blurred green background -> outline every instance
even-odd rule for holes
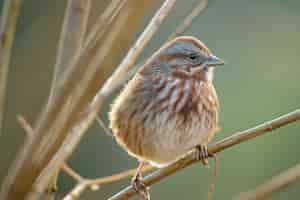
[[[214,141],[226,137],[236,131],[245,129],[293,110],[299,108],[300,98],[300,1],[294,0],[211,0],[207,10],[195,20],[191,27],[186,31],[186,35],[194,35],[201,39],[217,55],[225,60],[227,64],[223,67],[218,69],[215,80],[215,84],[221,101],[221,132]],[[7,172],[8,168],[24,139],[24,133],[16,123],[16,114],[24,114],[29,122],[34,122],[45,103],[49,92],[56,52],[57,44],[64,12],[66,1],[56,0],[26,0],[23,5],[17,28],[9,77],[4,126],[4,132],[0,140],[0,179],[1,183]],[[298,122],[275,131],[271,133],[225,151],[218,155],[219,162],[217,183],[213,199],[231,199],[240,192],[252,189],[274,175],[294,165],[299,162],[299,139],[300,123]],[[130,168],[136,167],[137,162],[126,154],[114,141],[112,137],[103,134],[101,128],[95,123],[89,130],[68,163],[78,172],[84,176],[92,178],[106,176]],[[209,182],[213,172],[213,168],[208,169],[196,164],[154,185],[151,189],[152,199],[206,199]],[[169,35],[197,1],[191,0],[182,1],[178,0],[175,8],[145,51],[141,60],[147,57],[165,41]],[[128,179],[115,184],[103,186],[98,192],[86,191],[81,199],[105,199],[130,183]],[[281,192],[275,194],[269,199],[300,199],[300,184],[298,183]],[[62,174],[59,179],[59,194],[56,198],[60,199],[73,187],[73,180]],[[91,17],[91,24],[109,2],[109,0],[94,1]],[[162,1],[156,0],[154,6],[159,7]],[[141,31],[149,19],[148,17],[141,26]],[[104,111],[103,116],[107,117]]]

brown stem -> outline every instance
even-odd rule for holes
[[[1,136],[2,130],[3,116],[5,108],[6,91],[7,79],[9,68],[11,53],[12,46],[16,27],[17,20],[22,1],[23,0],[5,0],[3,3],[2,14],[0,20],[0,134]]]
[[[83,192],[87,189],[89,188],[94,189],[92,188],[97,189],[102,186],[116,182],[132,176],[135,174],[137,169],[131,169],[120,173],[105,177],[94,179],[85,179],[79,182],[78,183],[72,190],[72,191],[67,194],[63,199],[64,200],[69,200],[78,199]],[[142,172],[146,172],[154,169],[154,167],[149,165],[145,165],[141,171]]]
[[[252,128],[233,134],[233,135],[222,140],[209,147],[208,150],[210,154],[214,154],[233,146],[259,136],[276,129],[287,124],[300,120],[300,109],[299,109],[292,112],[270,121],[264,123]],[[171,165],[165,168],[158,170],[146,177],[145,177],[144,181],[147,186],[149,186],[178,171],[198,161],[195,155],[195,151],[192,151],[183,158]],[[110,198],[108,200],[120,200],[127,199],[135,195],[136,195],[136,191],[130,186],[124,189]]]
[[[300,164],[297,164],[297,165],[281,173],[265,183],[257,187],[255,190],[243,193],[240,194],[238,199],[241,200],[261,200],[266,198],[270,196],[272,193],[283,189],[294,183],[300,179]]]
[[[75,55],[79,53],[83,44],[85,34],[88,22],[88,18],[90,10],[91,0],[68,0],[63,23],[60,37],[59,41],[53,78],[49,96],[47,108],[53,103],[53,96],[55,95],[57,88],[58,80],[67,69],[71,61]],[[57,184],[56,184],[60,170],[58,169],[53,176],[46,190],[46,200],[54,200],[57,188]],[[68,104],[72,103],[72,98],[70,98]]]
[[[208,5],[208,0],[200,0],[200,1],[195,7],[194,5],[192,10],[184,19],[176,28],[174,32],[170,35],[168,39],[170,40],[176,37],[177,36],[182,34],[192,23],[194,19],[202,13],[204,12]]]
[[[22,115],[18,115],[17,118],[17,120],[22,129],[25,131],[27,137],[25,137],[29,140],[32,139],[34,132],[31,126]],[[72,178],[76,181],[78,182],[83,180],[83,178],[70,167],[65,163],[63,163],[62,168],[63,171]]]
[[[54,68],[54,72],[48,102],[48,104],[51,103],[57,87],[58,80],[63,73],[68,67],[70,62],[76,54],[78,54],[81,49],[83,45],[84,40],[88,22],[88,18],[90,11],[90,4],[91,4],[90,0],[68,0],[67,8],[66,9],[58,46],[56,58],[56,62]]]

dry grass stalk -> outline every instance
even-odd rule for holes
[[[57,87],[58,80],[62,75],[69,65],[69,64],[74,56],[79,53],[82,48],[84,40],[88,22],[88,18],[90,11],[90,0],[68,0],[63,23],[57,51],[56,61],[54,69],[54,73],[51,86],[50,93],[47,106],[50,106]],[[45,199],[50,200],[54,200],[57,187],[57,180],[59,173],[59,169],[54,175],[48,186],[46,190]],[[72,98],[69,99],[72,101]]]
[[[9,68],[11,53],[12,46],[15,33],[16,25],[19,12],[21,6],[22,0],[5,0],[3,3],[2,14],[0,20],[0,76],[0,134],[1,136],[2,129],[3,117],[5,108],[6,92],[7,83],[7,79]]]
[[[169,36],[169,41],[177,36],[182,34],[192,23],[194,19],[205,11],[208,6],[208,0],[200,0],[200,1],[196,6],[195,5],[191,11],[184,19],[176,28],[174,32]]]
[[[277,175],[265,183],[257,187],[255,190],[243,193],[240,194],[238,199],[241,200],[260,200],[265,199],[275,192],[283,189],[291,185],[297,181],[299,181],[300,175],[300,164],[297,164],[297,165]]]

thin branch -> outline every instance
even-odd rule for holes
[[[62,76],[63,72],[66,70],[74,56],[79,53],[83,44],[84,38],[86,31],[88,22],[88,18],[90,10],[91,0],[68,0],[63,23],[57,51],[55,67],[54,68],[54,73],[52,81],[48,103],[51,103],[57,86],[58,81],[57,81],[60,76]]]
[[[86,48],[91,44],[95,43],[95,42],[100,40],[103,37],[106,30],[105,27],[106,27],[111,24],[111,22],[118,14],[126,2],[127,1],[122,1],[118,0],[116,1],[112,1],[111,3],[102,15],[99,16],[96,20],[96,22],[93,28],[87,36],[84,43],[84,48]],[[110,15],[113,13],[113,16]]]
[[[22,129],[25,131],[27,137],[25,137],[29,140],[32,139],[34,132],[34,131],[30,125],[22,115],[18,115],[17,118],[17,120]],[[83,178],[70,167],[65,163],[63,163],[62,168],[63,171],[72,178],[76,181],[78,182],[83,180]]]
[[[177,36],[182,34],[192,23],[194,19],[205,11],[208,6],[208,0],[200,0],[200,1],[185,18],[176,28],[174,32],[170,35],[168,39],[170,40],[176,37]]]
[[[6,92],[7,83],[7,79],[9,68],[11,53],[12,45],[13,43],[16,26],[18,16],[22,1],[23,0],[5,0],[3,3],[2,14],[0,20],[1,20],[0,25],[0,134],[1,136],[2,129],[3,117],[5,108]]]
[[[297,164],[297,165],[281,173],[265,183],[257,187],[255,190],[243,193],[240,194],[238,199],[241,200],[260,200],[264,199],[268,197],[273,193],[277,191],[281,190],[289,186],[297,181],[299,181],[300,177],[300,164]]]
[[[69,157],[79,142],[88,126],[92,123],[101,107],[103,105],[103,101],[107,98],[106,94],[110,94],[115,88],[114,86],[119,83],[117,82],[121,79],[126,77],[126,73],[128,69],[133,66],[134,62],[138,56],[141,52],[142,48],[144,48],[169,12],[174,4],[176,0],[167,0],[157,12],[151,21],[127,55],[124,60],[120,65],[117,70],[105,84],[98,95],[93,100],[92,104],[83,111],[74,125],[67,135],[64,143],[59,150],[54,156],[35,182],[34,187],[35,193],[39,193],[43,191],[45,187],[45,184],[49,182],[49,177],[55,169],[59,167],[61,163]],[[114,34],[118,34],[120,33],[115,31],[110,34],[110,37],[104,42],[112,42],[108,39],[114,39]],[[108,51],[111,45],[107,45],[103,44],[104,51]],[[114,24],[118,31],[121,26],[119,24]],[[121,19],[126,20],[127,17],[123,15]],[[118,21],[123,24],[124,21]]]
[[[74,56],[80,52],[82,48],[85,34],[88,22],[88,18],[90,10],[91,0],[68,0],[63,23],[57,51],[56,61],[54,69],[54,73],[51,86],[50,93],[48,100],[48,105],[45,107],[48,108],[53,102],[53,96],[55,95],[57,88],[58,80],[66,70]],[[55,193],[57,186],[57,180],[59,173],[58,169],[50,182],[48,186],[47,192],[46,199],[49,200],[55,199]],[[72,98],[70,98],[68,104],[72,103]]]
[[[77,185],[73,188],[71,192],[66,195],[63,199],[64,200],[69,200],[78,199],[83,192],[87,189],[89,188],[93,190],[97,189],[102,186],[105,185],[109,184],[125,179],[134,175],[136,171],[136,169],[131,169],[120,173],[105,177],[94,179],[85,179],[81,181],[79,181]],[[146,172],[154,169],[154,167],[150,165],[146,165],[142,170],[144,172]]]
[[[30,125],[22,115],[17,115],[17,120],[21,128],[25,131],[26,137],[27,139],[31,139],[34,133],[34,132],[31,126]]]
[[[96,120],[97,121],[99,125],[104,131],[108,136],[112,136],[112,133],[111,132],[104,122],[99,115],[97,115]]]
[[[300,120],[300,109],[299,109],[292,112],[270,121],[264,123],[255,127],[233,134],[233,135],[222,140],[209,147],[209,153],[212,155],[219,152],[236,145],[266,133],[293,122]],[[195,156],[195,151],[192,151],[178,161],[171,165],[165,168],[160,169],[146,177],[145,177],[144,181],[147,186],[149,186],[178,171],[192,164],[197,162],[197,156]],[[127,199],[135,195],[136,191],[130,186],[129,186],[113,196],[108,200],[120,200]]]
[[[76,181],[79,182],[84,180],[84,178],[76,172],[70,167],[66,164],[64,163],[63,162],[62,170],[68,175]]]

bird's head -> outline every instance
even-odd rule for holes
[[[164,75],[177,77],[180,78],[194,78],[207,81],[212,81],[213,75],[214,67],[219,65],[223,65],[224,61],[212,54],[210,50],[201,41],[194,37],[188,36],[182,36],[174,39],[167,43],[158,50],[148,61],[145,66],[144,73],[159,73]]]

